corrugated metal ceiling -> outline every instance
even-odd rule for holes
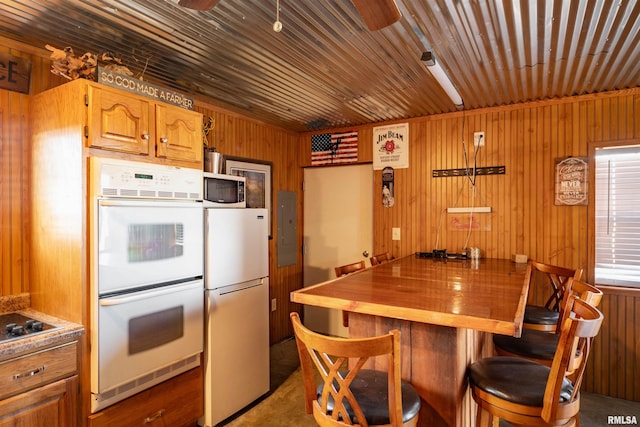
[[[71,46],[76,53],[112,51],[136,73],[144,72],[144,79],[277,126],[302,131],[355,125],[456,111],[456,107],[420,60],[423,52],[431,49],[464,100],[464,109],[470,109],[640,86],[640,5],[637,1],[567,0],[529,1],[395,0],[404,16],[396,23],[379,31],[368,31],[350,0],[280,0],[281,32],[272,31],[276,15],[276,0],[221,0],[213,10],[200,12],[180,7],[175,0],[87,0],[83,1],[3,0],[0,4],[0,35],[39,47],[49,44],[60,48]]]

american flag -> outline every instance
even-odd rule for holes
[[[351,163],[358,161],[358,131],[350,131],[346,132],[333,134],[318,134],[311,137],[312,153],[311,166]]]

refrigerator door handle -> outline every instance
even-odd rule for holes
[[[264,279],[260,278],[262,279],[253,280],[232,285],[221,287],[217,289],[219,294],[219,295],[223,295],[248,289],[253,287],[260,286],[264,284]]]

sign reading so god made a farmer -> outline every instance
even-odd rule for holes
[[[171,90],[160,87],[144,81],[133,78],[129,76],[100,67],[98,67],[98,83],[124,90],[129,92],[166,103],[171,104],[190,110],[194,110],[194,102],[192,98]]]

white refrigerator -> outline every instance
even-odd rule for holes
[[[211,427],[242,409],[269,391],[270,378],[269,351],[268,213],[266,209],[206,208],[205,213],[205,287],[206,305],[205,352],[205,416],[199,423],[205,427]]]

